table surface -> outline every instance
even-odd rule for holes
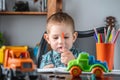
[[[64,71],[64,68],[63,70],[61,69],[57,70],[59,69],[56,70],[56,68],[54,72],[53,68],[51,72],[51,69],[47,70],[49,69],[45,70],[38,70],[38,74],[40,75],[38,78],[38,80],[120,80],[120,70],[113,70],[113,71],[108,73],[104,73],[104,77],[100,79],[95,77],[94,74],[93,74],[90,72],[82,72],[82,76],[81,74],[80,77],[75,78],[70,75],[69,72]],[[53,70],[53,74],[52,72]]]
[[[71,76],[68,72],[62,72],[64,71],[58,72],[52,72],[51,70],[43,71],[45,70],[41,71],[38,71],[38,78],[33,80],[120,80],[120,70],[115,71],[105,74],[104,73],[104,77],[100,79],[95,77],[94,74],[90,73],[91,72],[85,73],[83,72],[80,76],[76,78]],[[22,80],[30,80],[28,76],[27,76],[23,79],[19,79]],[[11,79],[14,80],[20,80],[18,79]],[[0,80],[4,80],[5,79],[0,79]]]
[[[73,77],[69,74],[54,74],[48,73],[46,74],[39,74],[37,79],[34,79],[35,80],[120,80],[120,75],[106,75],[102,78],[94,78],[96,77],[92,74],[93,75],[85,75],[87,74],[83,75],[80,75],[80,77]],[[28,76],[27,76],[23,79],[19,79],[17,78],[11,80],[30,80]],[[0,80],[4,80],[5,79],[0,79]],[[32,80],[33,80],[33,79],[32,79]]]
[[[102,78],[95,78],[95,76],[93,75],[80,75],[80,77],[73,77],[70,75],[64,75],[66,74],[62,75],[61,74],[59,75],[60,74],[53,75],[49,75],[51,74],[47,75],[48,74],[45,75],[38,76],[40,77],[36,80],[120,80],[120,76],[114,76],[116,75],[109,76],[105,76]]]

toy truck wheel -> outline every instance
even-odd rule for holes
[[[70,70],[70,74],[74,77],[79,77],[79,75],[80,75],[82,71],[81,70],[78,66],[73,66]]]
[[[98,67],[95,67],[92,71],[93,74],[95,74],[95,76],[100,78],[103,77],[103,72],[104,72],[102,68]]]

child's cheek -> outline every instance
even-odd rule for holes
[[[55,42],[53,42],[51,46],[55,49],[57,49],[57,43]]]

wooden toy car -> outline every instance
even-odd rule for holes
[[[1,55],[0,62],[0,78],[3,76],[5,76],[5,80],[12,80],[14,78],[23,78],[27,75],[29,76],[31,80],[33,80],[33,79],[35,80],[36,77],[37,79],[37,75],[36,66],[33,61],[30,57],[30,55],[28,51],[27,50],[27,46],[3,46],[0,50],[0,57]]]
[[[77,77],[81,75],[80,74],[83,72],[81,71],[86,72],[93,72],[91,73],[95,74],[96,77],[102,77],[103,76],[103,72],[108,72],[108,70],[109,72],[108,67],[106,62],[102,62],[97,60],[95,60],[94,56],[89,56],[89,54],[85,52],[81,52],[83,53],[80,53],[77,59],[73,60],[71,60],[68,64],[67,70],[71,72],[70,73],[73,77]]]

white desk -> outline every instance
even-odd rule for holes
[[[74,79],[69,73],[69,72],[64,69],[66,68],[52,68],[54,69],[51,68],[49,69],[38,69],[37,72],[38,70],[38,75],[43,75],[39,77],[39,80],[95,80],[92,73],[90,72],[82,72],[82,73],[78,79]],[[113,70],[112,72],[104,73],[104,78],[100,79],[103,80],[120,80],[120,70]]]

